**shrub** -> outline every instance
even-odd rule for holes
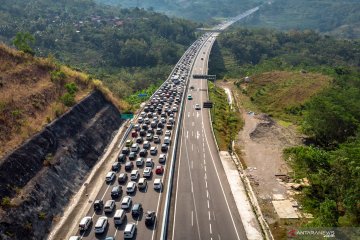
[[[38,214],[38,218],[41,220],[45,220],[46,218],[46,213],[44,212],[39,212]]]
[[[69,107],[73,106],[75,103],[75,97],[74,95],[69,93],[65,93],[61,98],[62,103],[66,106]]]
[[[11,205],[11,201],[10,197],[6,196],[7,197],[3,197],[1,202],[1,206],[6,207],[10,207]]]
[[[71,83],[69,83],[65,85],[65,87],[67,90],[67,92],[71,94],[75,94],[78,90],[78,89],[77,85],[73,82]]]

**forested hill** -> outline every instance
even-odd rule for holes
[[[175,64],[183,52],[195,39],[194,30],[197,25],[185,20],[171,18],[158,13],[137,9],[131,10],[99,5],[91,0],[61,0],[57,1],[45,0],[6,0],[1,2],[0,13],[0,40],[10,44],[17,32],[30,32],[35,38],[35,42],[32,46],[36,54],[42,56],[52,55],[62,62],[85,70],[101,78],[119,96],[123,96],[135,90],[145,88],[163,79],[169,72],[171,65]]]
[[[271,5],[266,4],[255,14],[248,20],[247,25],[250,26],[258,26],[270,28],[277,28],[282,30],[295,29],[301,30],[306,29],[312,29],[324,33],[340,37],[349,38],[360,38],[360,1],[356,0],[282,0],[273,0]]]
[[[130,7],[150,8],[160,12],[163,12],[167,14],[194,20],[201,21],[207,21],[213,18],[234,16],[238,14],[261,4],[265,2],[264,0],[199,0],[195,1],[189,0],[96,0],[96,1],[112,5],[120,5],[126,7]]]
[[[270,30],[254,30],[235,28],[221,35],[214,46],[209,66],[212,74],[230,79],[242,79],[246,76],[250,76],[254,80],[246,86],[242,86],[241,81],[237,81],[236,85],[243,99],[248,99],[249,110],[254,107],[272,116],[280,122],[286,122],[297,125],[299,130],[307,136],[306,145],[286,149],[285,155],[292,167],[296,181],[305,177],[310,181],[310,186],[304,188],[298,198],[305,212],[313,213],[314,218],[301,222],[311,227],[358,227],[360,223],[360,180],[360,73],[360,40],[341,40],[326,36],[322,36],[312,31],[291,31],[286,33]],[[330,77],[331,81],[326,80]]]

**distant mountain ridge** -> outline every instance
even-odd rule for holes
[[[282,30],[295,29],[312,29],[324,33],[344,38],[360,38],[360,0],[354,0],[271,0],[267,1],[261,0],[200,0],[196,1],[182,0],[95,0],[98,2],[109,4],[118,4],[124,7],[129,7],[152,8],[157,11],[176,16],[199,21],[210,21],[210,19],[222,17],[232,17],[252,7],[262,5],[261,10],[247,19],[245,23],[241,22],[241,26],[275,28]]]

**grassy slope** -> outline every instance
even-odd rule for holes
[[[97,80],[92,80],[86,74],[74,71],[66,67],[55,65],[51,59],[35,58],[9,48],[0,44],[0,146],[0,156],[14,149],[25,140],[42,129],[45,125],[53,120],[69,109],[64,105],[60,99],[66,92],[65,84],[74,82],[78,88],[75,97],[75,101],[78,102],[96,88],[101,90],[109,100],[113,101],[119,108],[127,107],[120,101],[115,99],[109,91]],[[51,72],[58,70],[64,72],[66,76],[62,82],[56,82],[51,80]]]
[[[220,149],[225,151],[231,149],[231,145],[233,140],[234,140],[236,135],[242,127],[243,123],[239,114],[236,112],[230,110],[230,107],[227,101],[227,96],[224,90],[216,86],[211,82],[209,82],[209,95],[210,101],[214,102],[214,107],[211,112],[213,122],[213,126],[216,140]]]
[[[298,123],[301,116],[292,114],[297,110],[301,108],[311,97],[315,95],[328,86],[331,81],[331,77],[316,73],[307,73],[284,71],[274,71],[255,75],[251,77],[252,82],[245,84],[243,84],[238,88],[241,92],[242,104],[246,107],[253,110],[259,110],[271,115],[277,119]]]

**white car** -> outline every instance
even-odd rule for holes
[[[143,177],[147,178],[150,177],[151,177],[152,173],[152,168],[148,167],[144,167],[146,168],[143,170]]]
[[[136,166],[140,167],[143,166],[144,162],[144,158],[140,157],[138,158],[137,158],[136,162]]]
[[[150,154],[152,155],[156,155],[157,153],[157,148],[154,146],[150,148]]]
[[[132,198],[130,196],[126,196],[122,199],[121,204],[121,208],[124,209],[128,209],[130,206],[132,202]]]
[[[149,149],[151,146],[149,141],[144,141],[143,146],[144,149]]]
[[[154,181],[154,190],[161,190],[162,188],[162,182],[160,178],[156,178]]]
[[[145,162],[145,166],[148,167],[152,168],[153,166],[153,160],[151,158],[147,158]]]
[[[92,222],[92,218],[91,216],[87,216],[83,218],[82,218],[81,222],[80,220],[79,229],[81,231],[86,231],[88,229]]]
[[[113,211],[115,207],[115,201],[113,200],[110,200],[106,201],[106,202],[104,206],[104,211],[105,213],[109,213],[113,212]]]
[[[130,179],[133,180],[137,180],[139,176],[139,171],[137,170],[132,170],[130,175]]]
[[[141,112],[140,116],[143,117],[147,116],[146,115],[146,112]]]
[[[201,108],[199,104],[196,104],[195,106],[195,110],[201,110]]]
[[[139,124],[143,123],[144,120],[143,117],[139,117],[138,120],[138,121]]]
[[[112,182],[116,175],[117,174],[113,171],[111,171],[107,173],[105,180],[107,183]]]
[[[103,216],[99,218],[96,223],[95,226],[94,231],[95,229],[95,233],[104,233],[105,230],[108,224],[108,218],[105,216]]]
[[[165,132],[165,136],[168,137],[172,136],[171,135],[171,131],[170,130],[166,130]]]
[[[124,239],[128,239],[129,237],[129,239],[133,238],[136,231],[136,224],[134,223],[130,223],[126,224],[126,226],[124,232]]]
[[[126,191],[127,193],[131,193],[135,192],[136,187],[136,183],[132,181],[128,182],[126,189]]]

